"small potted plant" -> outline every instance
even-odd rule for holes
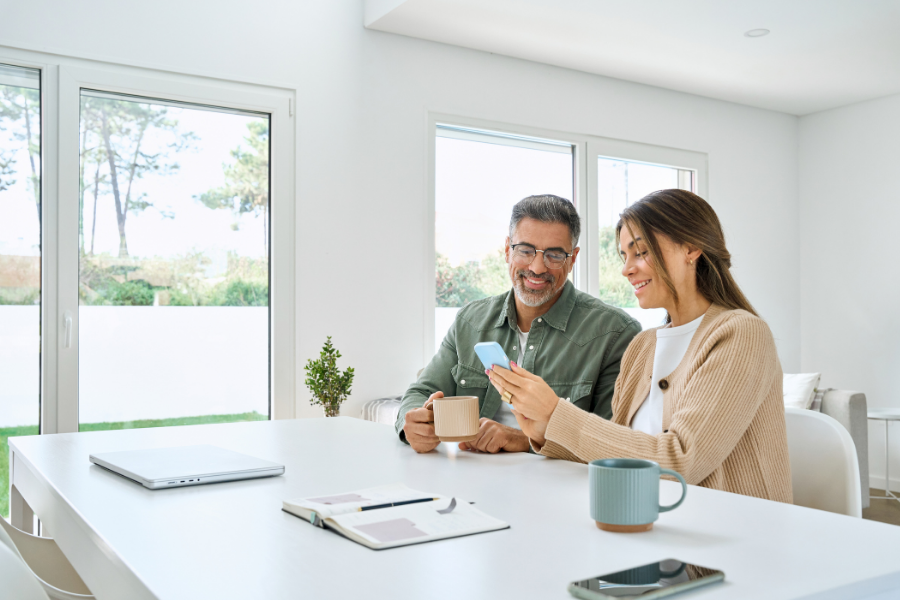
[[[310,359],[304,368],[307,373],[305,383],[313,395],[310,403],[323,406],[326,417],[339,416],[340,406],[350,394],[355,371],[351,366],[342,372],[337,368],[336,361],[342,354],[334,347],[329,335],[317,361]]]

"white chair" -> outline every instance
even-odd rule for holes
[[[785,407],[785,415],[791,467],[794,504],[861,518],[862,514],[859,466],[854,442],[846,428],[830,416],[814,411]]]
[[[32,578],[44,592],[45,596],[35,596],[52,600],[89,600],[95,598],[52,538],[38,537],[21,531],[9,524],[4,518],[0,517],[0,547],[5,546],[16,555],[24,567],[29,570]],[[0,581],[6,582],[4,577],[0,576]],[[11,598],[20,598],[12,594]],[[24,599],[32,596],[23,596]]]
[[[14,598],[18,600],[48,600],[48,596],[44,592],[37,580],[19,556],[11,549],[0,543],[0,587],[4,598]]]

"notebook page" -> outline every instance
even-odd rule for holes
[[[350,537],[360,537],[373,547],[383,548],[460,536],[506,528],[509,524],[485,514],[461,499],[456,499],[456,507],[451,513],[441,514],[438,510],[447,508],[452,500],[445,498],[434,502],[397,507],[386,509],[345,514],[334,517],[329,521]]]
[[[319,496],[288,501],[284,501],[283,507],[286,511],[306,517],[308,513],[314,512],[323,518],[348,513],[356,513],[360,507],[425,498],[442,497],[437,495],[412,489],[402,484],[389,484],[371,488],[349,492]]]

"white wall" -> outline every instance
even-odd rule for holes
[[[91,0],[74,3],[34,0],[5,6],[0,26],[0,44],[238,80],[294,85],[298,88],[298,398],[305,401],[302,367],[329,335],[358,374],[347,414],[354,414],[365,399],[400,393],[429,358],[425,346],[423,291],[429,271],[424,263],[426,232],[426,118],[428,111],[611,137],[705,152],[709,155],[709,198],[722,218],[734,257],[737,278],[774,331],[785,370],[797,370],[800,360],[800,306],[797,186],[797,119],[786,115],[534,63],[363,29],[363,0],[326,0],[299,2],[222,0],[214,8],[199,0],[161,0],[152,5]],[[363,242],[380,250],[376,253],[361,251]]]
[[[900,209],[900,94],[804,117],[800,120],[801,300],[801,366],[804,372],[823,372],[823,386],[864,391],[870,407],[900,407],[900,390],[896,376],[900,369],[900,285],[897,244]],[[884,422],[869,422],[870,469],[873,487],[882,487],[884,477]],[[900,432],[894,424],[891,453],[895,473],[900,472]],[[895,474],[893,486],[900,486]]]

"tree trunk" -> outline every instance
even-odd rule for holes
[[[126,258],[129,256],[125,234],[125,222],[126,216],[120,194],[114,153],[111,146],[108,117],[105,109],[101,109],[101,113],[102,125],[101,130],[103,138],[110,170],[110,176],[116,211],[118,231],[120,239],[119,254],[119,258]]]
[[[125,216],[126,217],[129,208],[132,186],[136,171],[137,163],[139,157],[140,148],[144,134],[149,123],[145,120],[140,129],[140,133],[137,140],[134,153],[129,170],[129,175],[124,206]]]
[[[97,204],[98,199],[99,177],[101,163],[101,159],[98,157],[94,183],[93,202],[92,232],[90,251],[90,256],[94,256],[94,247],[96,226]]]
[[[88,129],[85,125],[82,134],[80,149],[79,190],[79,242],[80,256],[84,256],[85,252],[84,229],[84,219],[83,215],[84,207],[84,200],[85,186],[84,175],[86,163],[86,145]]]
[[[40,224],[42,217],[41,193],[39,176],[37,174],[31,140],[31,122],[27,94],[23,98],[25,110],[24,110],[26,130],[26,146],[28,151],[32,176],[32,185],[35,196],[36,207]]]

